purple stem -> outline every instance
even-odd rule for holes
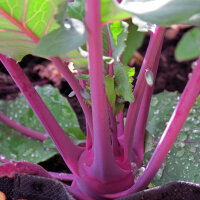
[[[55,144],[58,150],[61,154],[64,160],[70,169],[74,174],[78,175],[78,160],[83,150],[80,148],[74,145],[59,125],[38,94],[24,73],[21,68],[16,62],[15,60],[8,58],[2,54],[0,54],[0,59],[4,65],[23,94],[37,116],[40,121]]]
[[[114,115],[113,110],[108,100],[109,121],[110,119],[110,127],[112,131],[112,143],[114,155],[117,156],[119,155],[119,143],[117,137],[117,132],[116,119]],[[107,32],[108,44],[109,48],[108,55],[110,57],[112,57],[112,50],[110,38],[108,27],[110,25],[107,25]],[[111,64],[109,64],[108,69],[108,73],[110,77],[113,77],[114,73],[114,67],[113,69],[114,63]]]
[[[73,174],[61,173],[52,172],[48,172],[51,176],[52,178],[63,181],[73,181],[75,178]]]
[[[78,81],[64,63],[59,57],[52,57],[51,59],[54,63],[58,69],[63,75],[66,80],[69,84],[76,95],[77,98],[82,108],[86,118],[88,124],[90,128],[91,134],[93,131],[92,118],[92,114],[91,109],[87,103],[84,100],[83,96],[81,94],[81,89],[82,89]]]
[[[12,128],[20,132],[26,136],[30,137],[30,138],[38,140],[43,141],[47,139],[47,135],[45,135],[45,134],[31,129],[22,125],[18,122],[16,122],[10,119],[1,112],[0,113],[0,121],[4,122],[6,124]]]
[[[174,111],[165,130],[164,131],[160,140],[144,172],[138,179],[136,183],[129,189],[121,193],[120,193],[113,195],[107,195],[107,197],[117,198],[120,197],[145,189],[154,177],[160,167],[164,161],[168,153],[175,141],[184,123],[187,118],[192,107],[195,102],[195,101],[199,94],[200,90],[200,59],[199,57],[197,64],[197,65],[193,71],[192,75],[189,80]]]
[[[150,105],[151,99],[153,92],[154,86],[152,86],[146,85],[142,101],[138,115],[136,125],[134,132],[133,143],[133,149],[137,156],[139,160],[139,162],[141,165],[143,161],[144,149],[144,141],[146,126],[148,116]],[[157,53],[154,65],[153,64],[152,70],[154,77],[154,82],[155,84],[155,80],[159,63],[160,57],[163,41],[160,44],[159,50]]]
[[[124,133],[124,163],[125,165],[129,165],[130,161],[132,160],[131,158],[133,155],[132,149],[133,143],[133,137],[136,124],[137,118],[142,100],[146,85],[147,85],[145,78],[145,72],[148,68],[150,71],[155,61],[157,53],[164,36],[164,28],[158,27],[158,25],[154,33],[152,33],[151,37],[145,57],[139,74],[133,94],[134,94],[135,100],[134,102],[130,104],[128,111],[127,116]]]
[[[117,126],[117,133],[118,137],[122,136],[124,132],[124,123],[123,110],[121,111],[120,112],[116,117],[117,119],[116,120],[119,124]]]
[[[116,175],[116,173],[119,174],[119,169],[116,164],[112,150],[111,140],[112,134],[109,128],[108,111],[108,107],[104,81],[104,66],[102,58],[103,57],[102,50],[102,32],[101,23],[100,4],[100,0],[95,1],[93,0],[86,0],[86,22],[88,33],[88,38],[87,45],[88,43],[89,61],[90,87],[91,91],[92,111],[94,132],[93,147],[94,160],[92,166],[92,172],[94,176],[101,180],[106,180]]]
[[[2,86],[0,87],[0,91],[4,90],[7,91],[16,90],[17,89],[18,91],[18,87],[15,85],[11,85],[9,86]],[[33,82],[33,84],[32,82],[33,86],[39,85],[40,86],[41,86],[48,83],[50,81],[46,80],[42,80],[42,81]]]
[[[116,119],[113,113],[113,110],[110,104],[109,105],[109,101],[107,99],[108,103],[109,116],[110,124],[110,129],[112,133],[112,143],[113,151],[115,156],[119,156],[120,154],[120,152],[119,147],[120,147],[117,136],[117,132]]]
[[[2,177],[7,176],[12,178],[15,174],[24,174],[35,175],[45,177],[52,178],[51,176],[45,169],[38,165],[33,163],[25,162],[17,162],[14,161],[6,163],[0,165],[0,177]]]

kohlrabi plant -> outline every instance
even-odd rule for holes
[[[14,136],[7,134],[9,128],[1,128],[0,140],[2,148],[0,157],[2,164],[0,168],[0,176],[11,176],[18,173],[24,173],[33,174],[72,181],[71,185],[67,187],[69,192],[77,199],[112,199],[124,196],[145,189],[151,182],[161,166],[172,147],[171,160],[167,160],[169,168],[174,163],[184,166],[182,158],[184,151],[192,153],[193,158],[188,154],[184,161],[186,168],[185,173],[189,171],[193,174],[187,178],[195,182],[200,182],[198,170],[199,157],[198,135],[200,129],[196,128],[199,123],[198,109],[191,110],[199,94],[200,88],[200,59],[198,59],[185,89],[180,97],[170,93],[166,93],[152,97],[155,79],[160,57],[166,27],[175,24],[181,24],[198,25],[200,17],[200,0],[124,0],[120,1],[106,0],[46,0],[0,0],[0,59],[30,105],[32,109],[29,109],[22,96],[15,103],[1,101],[0,120],[17,131]],[[86,140],[79,127],[77,120],[68,103],[57,91],[48,86],[35,90],[18,63],[27,53],[46,58],[53,62],[69,84],[77,98],[84,113],[87,127]],[[134,52],[142,43],[145,33],[137,32],[138,28],[150,32],[150,41],[135,85],[133,85],[134,68],[129,67],[128,64]],[[197,58],[200,54],[199,48],[200,34],[199,28],[195,28],[189,33],[193,41],[190,41],[188,46],[183,45],[184,41],[177,47],[176,55],[179,60]],[[55,146],[72,173],[64,174],[49,173],[37,165],[31,163],[47,159],[56,153]],[[188,115],[194,111],[194,117],[191,121],[192,126],[179,137],[175,144],[176,139]],[[78,74],[74,75],[68,68],[68,62],[73,62]],[[128,114],[124,117],[124,108],[125,102],[129,102]],[[36,140],[33,146],[30,139],[19,137],[19,132],[28,137]],[[23,125],[13,120],[18,118],[14,115],[21,116],[21,121],[27,121]],[[46,131],[44,135],[43,131],[32,110],[36,115]],[[10,154],[4,149],[8,147],[13,148],[14,153]],[[14,159],[19,161],[24,155],[25,162],[8,162]],[[187,162],[194,162],[197,166],[188,166]],[[180,158],[180,161],[172,160],[176,157]],[[173,143],[178,150],[172,149]],[[173,113],[169,119],[169,111]],[[165,183],[170,180],[163,178]],[[148,126],[147,120],[150,111]],[[55,145],[50,142],[49,136]],[[86,145],[77,145],[84,142]],[[151,99],[153,104],[150,109]],[[163,123],[159,122],[160,117]],[[187,149],[182,148],[187,145]]]

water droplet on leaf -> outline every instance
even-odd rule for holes
[[[64,27],[67,29],[71,29],[72,26],[70,21],[69,20],[65,20],[64,23]]]

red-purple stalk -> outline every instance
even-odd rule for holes
[[[72,89],[76,95],[77,99],[78,99],[81,106],[85,115],[85,117],[89,126],[91,133],[93,132],[92,115],[91,109],[87,103],[84,100],[83,96],[81,94],[81,89],[82,89],[78,81],[67,67],[62,60],[58,57],[52,57],[51,59],[54,63],[58,69],[63,75],[66,80],[69,84]]]
[[[100,4],[100,0],[95,1],[91,0],[86,0],[86,24],[88,32],[88,40],[87,40],[89,56],[89,64],[90,84],[92,107],[94,135],[93,148],[94,160],[92,168],[95,176],[101,180],[105,180],[110,178],[114,176],[118,170],[114,157],[112,150],[112,146],[111,141],[112,133],[109,127],[108,112],[108,105],[106,97],[105,87],[104,80],[104,69],[102,49],[102,30],[101,23]]]
[[[61,154],[66,163],[72,172],[76,175],[78,175],[78,160],[83,150],[80,148],[74,145],[70,139],[67,136],[46,106],[32,85],[24,73],[21,68],[16,62],[16,61],[1,54],[0,55],[0,59],[1,61],[4,65],[21,91],[24,95],[30,105],[40,121],[55,144],[58,150]]]
[[[88,194],[96,199],[102,199],[104,194],[105,194],[109,191],[113,192],[118,191],[122,191],[133,184],[133,173],[129,171],[126,171],[120,168],[115,160],[112,145],[112,131],[110,130],[110,126],[108,110],[108,102],[105,89],[104,74],[103,54],[102,41],[102,30],[100,9],[101,1],[86,0],[86,18],[85,20],[88,32],[88,37],[87,44],[89,55],[89,64],[90,86],[92,108],[93,128],[93,141],[92,150],[87,151],[82,154],[79,161],[79,165],[80,179],[78,177],[76,180],[77,185],[70,189],[73,193],[80,192],[79,189],[86,194]],[[117,184],[119,180],[121,184]]]
[[[156,58],[157,53],[164,36],[164,28],[158,27],[158,25],[154,33],[152,33],[147,51],[142,65],[134,91],[135,102],[131,103],[128,110],[124,133],[124,164],[127,165],[131,162],[131,157],[133,157],[133,153],[132,149],[133,145],[133,137],[136,124],[137,118],[142,100],[145,89],[145,87],[147,84],[145,80],[145,73],[146,69],[147,69],[151,70]]]
[[[116,120],[118,124],[117,125],[117,133],[118,137],[122,136],[124,132],[124,121],[123,110],[116,116]]]
[[[153,93],[154,85],[152,86],[146,85],[146,86],[142,100],[142,101],[138,115],[136,125],[134,132],[133,143],[133,150],[139,160],[139,162],[142,166],[144,151],[144,145],[145,133],[148,115],[151,101],[151,98]],[[161,52],[163,40],[160,44],[160,46],[156,56],[155,63],[153,64],[152,71],[154,78],[154,82],[155,84],[155,80],[159,63]]]
[[[51,176],[52,178],[62,181],[73,181],[75,178],[73,174],[62,173],[52,172],[48,172]]]
[[[43,140],[47,139],[47,134],[36,131],[22,125],[18,122],[16,122],[10,119],[1,112],[0,113],[0,121],[4,122],[6,124],[12,128],[18,131],[24,135],[33,139],[39,140],[41,141],[45,141]]]
[[[187,117],[199,94],[200,90],[200,59],[199,57],[197,64],[197,65],[193,71],[192,75],[189,80],[173,113],[170,119],[166,128],[163,133],[161,138],[148,164],[144,172],[138,179],[134,185],[129,189],[123,192],[117,194],[111,195],[107,195],[107,197],[112,198],[117,198],[128,195],[129,194],[137,192],[146,188],[151,181],[154,177],[162,164],[164,161],[168,153],[175,141]]]

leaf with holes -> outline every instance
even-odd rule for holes
[[[0,153],[7,157],[9,159],[18,161],[23,160],[36,163],[43,161],[58,153],[54,145],[49,138],[43,142],[37,141],[26,137],[22,137],[20,133],[14,130],[0,122],[0,143],[1,141],[0,149]],[[77,119],[74,112],[65,98],[61,96],[58,90],[49,85],[44,87],[37,87],[37,90],[42,98],[49,108],[52,113],[63,129],[74,142],[77,143],[84,142],[85,137],[79,127]],[[9,101],[0,101],[1,112],[2,112],[9,117],[15,121],[19,122],[23,125],[35,130],[42,132],[45,132],[41,124],[23,96],[19,96],[17,99]]]
[[[155,185],[161,185],[165,183],[176,181],[180,180],[193,182],[200,183],[200,176],[199,172],[200,160],[200,116],[199,97],[196,102],[191,111],[175,143],[171,149],[165,161],[152,182]],[[153,96],[151,103],[150,113],[149,115],[147,129],[153,137],[153,148],[146,152],[144,161],[146,165],[154,151],[156,146],[167,123],[170,118],[171,114],[177,103],[179,99],[179,95],[175,93],[164,92]]]
[[[15,1],[11,0],[1,0],[0,3],[0,52],[7,56],[19,61],[27,54],[31,54],[34,50],[38,41],[45,35],[58,28],[59,26],[54,18],[57,12],[57,6],[64,0],[36,0],[38,1],[32,0],[19,0]]]

